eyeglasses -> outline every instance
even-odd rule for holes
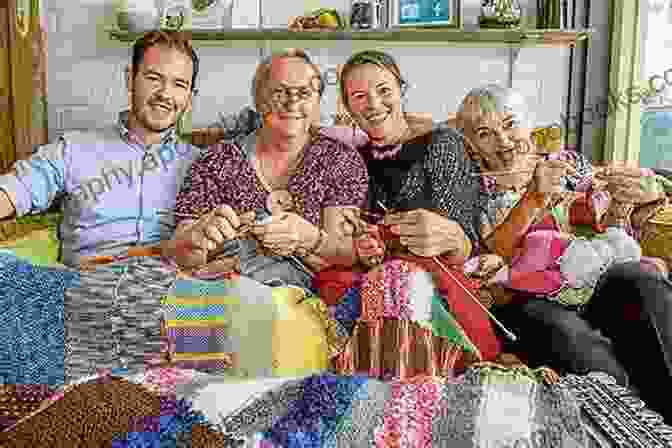
[[[276,103],[286,104],[290,99],[297,102],[306,102],[312,100],[318,91],[312,86],[303,86],[301,87],[278,87],[271,90],[271,100]]]

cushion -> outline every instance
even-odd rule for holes
[[[163,317],[172,365],[215,373],[220,372],[242,377],[270,377],[304,375],[327,369],[329,356],[328,325],[309,300],[303,301],[307,295],[302,289],[290,287],[270,287],[244,277],[233,275],[228,278],[214,282],[181,277],[163,302]]]
[[[41,229],[36,230],[21,238],[4,241],[0,243],[0,251],[11,253],[17,257],[38,266],[58,266],[59,241],[56,237],[54,229]]]
[[[640,242],[642,249],[643,255],[650,257],[661,258],[667,263],[668,267],[672,265],[672,207],[668,206],[658,210],[653,217],[646,222],[641,229]]]
[[[34,216],[27,216],[0,223],[0,250],[10,252],[20,258],[36,265],[47,266],[58,265],[59,242],[57,236],[57,228],[60,217],[59,213]]]

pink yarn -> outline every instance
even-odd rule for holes
[[[421,377],[416,379],[396,380],[391,383],[392,399],[387,403],[383,425],[375,434],[376,448],[429,448],[433,446],[432,441],[433,420],[441,402],[441,393],[443,386],[443,381],[437,378]]]
[[[559,232],[546,230],[530,232],[525,239],[524,248],[521,254],[513,260],[512,267],[514,271],[523,272],[533,272],[542,271],[547,269],[554,265],[556,261],[568,246],[569,242],[560,236]]]
[[[533,231],[527,235],[521,255],[513,259],[507,279],[503,284],[513,289],[539,294],[550,294],[556,292],[562,287],[563,281],[557,262],[569,245],[569,241],[562,237],[558,231]]]

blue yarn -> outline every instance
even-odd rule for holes
[[[264,438],[280,446],[287,448],[321,448],[325,442],[333,437],[339,421],[349,413],[351,404],[357,393],[369,379],[363,376],[340,376],[328,373],[308,377],[303,380],[303,397],[291,406],[290,411],[275,422],[273,426],[263,433]]]
[[[43,384],[51,386],[61,386],[64,382],[64,311],[63,307],[65,290],[78,280],[79,276],[76,271],[34,265],[11,254],[2,252],[0,256],[0,383],[9,384]]]
[[[361,315],[361,296],[359,287],[351,287],[346,293],[339,303],[328,308],[329,309],[331,316],[347,329],[348,333],[352,334],[357,320]]]

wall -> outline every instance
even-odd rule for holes
[[[130,48],[112,45],[105,39],[101,20],[114,14],[115,0],[82,0],[77,4],[54,0],[44,0],[49,16],[49,131],[51,139],[64,129],[79,129],[98,126],[115,118],[117,112],[127,104],[123,71],[130,58]],[[489,82],[507,83],[508,77],[508,51],[504,49],[480,48],[415,47],[389,49],[397,57],[406,76],[414,87],[409,92],[407,110],[432,113],[437,118],[456,110],[461,99],[470,88]],[[232,112],[249,103],[249,83],[261,52],[248,46],[244,48],[206,47],[198,48],[203,64],[199,82],[200,96],[196,99],[193,120],[194,126],[207,125],[216,120],[219,114]],[[513,84],[527,96],[536,115],[536,122],[541,125],[557,122],[564,109],[568,71],[567,65],[569,50],[562,48],[529,48],[521,51],[514,73]],[[316,6],[333,7],[345,12],[350,0],[266,0],[262,6],[265,26],[284,26],[291,16],[298,15]],[[589,94],[595,96],[605,96],[604,72],[598,67],[605,64],[607,33],[604,24],[599,24],[589,52],[597,55],[589,75]],[[352,53],[352,43],[339,42],[330,47],[315,49],[314,55],[323,68],[335,67]],[[466,26],[473,25],[477,19],[479,0],[463,0],[463,15]],[[335,87],[330,87],[324,100],[323,113],[327,114],[335,112]],[[534,0],[521,0],[527,14],[534,14]],[[600,14],[597,9],[594,14],[599,20]],[[601,8],[602,0],[593,8]]]

